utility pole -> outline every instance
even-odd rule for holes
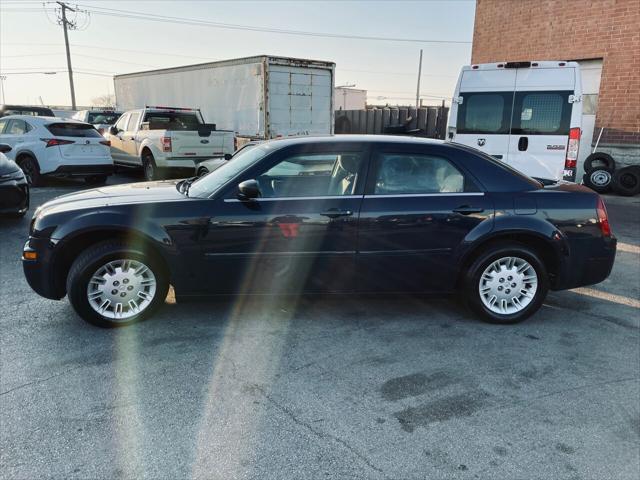
[[[74,83],[69,44],[68,37],[68,27],[72,29],[76,27],[75,22],[70,22],[66,16],[66,11],[69,10],[75,12],[76,10],[70,7],[60,0],[56,2],[61,8],[61,17],[60,21],[63,27],[66,51],[67,62],[69,79],[71,96],[72,109],[76,110],[76,105]]]
[[[420,105],[419,101],[420,99],[420,89],[421,73],[422,65],[423,51],[421,48],[420,52],[419,61],[419,65],[417,82],[416,103],[416,110],[419,109]]]

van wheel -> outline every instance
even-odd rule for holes
[[[153,156],[150,152],[143,153],[142,160],[143,170],[145,178],[148,181],[160,180],[161,176],[158,168],[156,165],[155,160]]]
[[[610,190],[612,181],[612,172],[606,169],[598,167],[600,168],[595,169],[590,172],[584,174],[583,179],[583,184],[586,186],[599,193],[605,193]]]
[[[606,153],[600,152],[596,152],[589,155],[585,160],[584,164],[584,168],[585,172],[589,173],[597,169],[600,170],[607,170],[612,173],[615,171],[615,162],[612,156]]]
[[[635,166],[627,166],[616,171],[613,178],[613,189],[617,194],[625,196],[632,196],[640,193],[640,166],[633,165]]]
[[[18,164],[23,171],[28,183],[32,187],[38,187],[43,185],[43,177],[40,172],[40,168],[36,159],[29,155],[24,155],[21,159]]]
[[[464,292],[468,306],[485,321],[490,323],[509,324],[520,322],[536,312],[541,306],[547,294],[549,282],[546,269],[536,252],[524,245],[515,244],[498,244],[484,251],[471,265],[465,274]]]
[[[150,316],[165,300],[168,290],[168,276],[158,260],[138,249],[120,241],[105,241],[88,248],[74,261],[67,277],[67,293],[70,303],[81,318],[94,325],[105,328],[121,327],[142,321]]]

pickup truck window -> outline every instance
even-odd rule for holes
[[[136,112],[131,114],[126,131],[131,132],[135,131],[141,114]]]
[[[144,118],[144,122],[149,122],[149,130],[193,130],[198,128],[201,124],[200,120],[195,113],[160,112],[147,112]]]
[[[91,112],[88,116],[88,123],[97,124],[106,124],[113,125],[117,121],[120,116],[120,113],[114,112],[108,113],[110,112]]]

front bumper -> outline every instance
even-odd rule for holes
[[[0,183],[0,213],[16,213],[21,214],[27,211],[29,207],[29,188],[26,181],[20,181],[10,180]]]
[[[47,238],[42,238],[30,237],[23,247],[22,261],[24,274],[28,284],[33,290],[41,296],[50,299],[58,300],[65,296],[65,286],[56,284],[56,280],[53,269],[53,259],[52,259],[55,242]],[[35,253],[37,258],[33,261],[24,257],[27,252]]]

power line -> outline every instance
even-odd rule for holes
[[[338,38],[358,40],[418,43],[445,44],[462,44],[467,45],[472,41],[417,39],[389,37],[369,36],[359,35],[339,34],[324,32],[315,32],[246,25],[224,23],[180,17],[172,17],[154,14],[132,11],[85,5],[80,5],[88,11],[96,15],[109,16],[114,16],[120,18],[126,18],[158,22],[227,29],[293,35],[330,38]]]

